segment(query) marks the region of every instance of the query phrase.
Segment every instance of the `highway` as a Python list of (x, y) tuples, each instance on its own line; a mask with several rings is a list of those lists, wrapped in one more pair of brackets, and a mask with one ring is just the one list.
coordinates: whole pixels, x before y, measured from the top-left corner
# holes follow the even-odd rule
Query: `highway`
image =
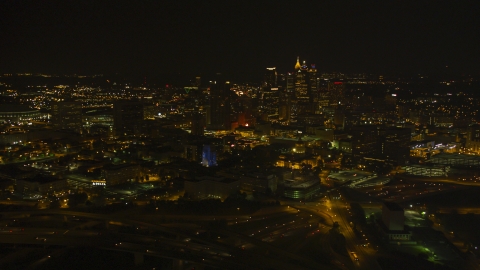
[[(348, 212), (347, 207), (349, 207), (346, 201), (342, 199), (343, 200), (329, 200), (330, 204), (332, 213), (334, 213), (335, 219), (340, 225), (340, 229), (347, 241), (347, 249), (352, 259), (352, 261), (357, 269), (367, 269), (372, 270), (377, 269), (381, 269), (376, 260), (375, 256), (375, 252), (369, 247), (364, 247), (356, 236), (348, 221)], [(353, 257), (352, 252), (358, 255), (359, 260), (357, 262)]]
[(11, 228), (12, 232), (8, 232), (1, 235), (0, 239), (0, 243), (5, 244), (13, 244), (18, 247), (43, 247), (62, 246), (66, 247), (81, 246), (89, 246), (104, 249), (165, 258), (186, 260), (216, 267), (228, 266), (231, 269), (241, 269), (247, 265), (243, 260), (235, 259), (231, 254), (228, 249), (217, 247), (213, 248), (209, 246), (197, 243), (188, 243), (183, 240), (160, 238), (154, 238), (142, 235), (133, 234), (125, 234), (108, 232), (103, 234), (94, 231), (84, 230), (68, 230), (57, 232), (50, 229), (28, 228), (23, 230), (19, 228)]
[[(356, 236), (349, 224), (348, 219), (348, 212), (347, 207), (349, 207), (348, 203), (342, 199), (340, 200), (333, 200), (322, 198), (314, 202), (289, 202), (289, 204), (303, 211), (305, 210), (312, 214), (320, 216), (326, 221), (325, 224), (331, 227), (335, 221), (340, 225), (340, 231), (344, 236), (347, 242), (346, 248), (350, 256), (348, 261), (344, 256), (340, 255), (335, 256), (336, 259), (349, 269), (355, 268), (356, 269), (367, 269), (371, 270), (376, 269), (381, 269), (376, 260), (375, 252), (373, 249), (360, 245), (360, 241)], [(360, 260), (355, 260), (351, 252), (355, 252)], [(335, 265), (341, 268), (343, 265)], [(339, 192), (334, 190), (333, 192)]]
[[(9, 212), (4, 215), (3, 219), (29, 219), (33, 216), (43, 217), (56, 216), (58, 223), (63, 219), (81, 218), (83, 222), (67, 229), (31, 228), (9, 227), (8, 231), (1, 231), (0, 243), (9, 244), (26, 247), (35, 246), (45, 247), (58, 246), (90, 246), (105, 249), (175, 259), (186, 259), (202, 264), (221, 268), (229, 264), (229, 269), (254, 269), (259, 265), (271, 266), (277, 269), (293, 269), (299, 264), (291, 264), (295, 261), (309, 268), (320, 269), (330, 269), (327, 265), (320, 264), (308, 258), (270, 244), (267, 240), (267, 231), (263, 232), (264, 237), (257, 238), (229, 230), (222, 231), (223, 234), (234, 239), (239, 239), (246, 246), (255, 247), (251, 251), (242, 249), (234, 245), (202, 238), (195, 236), (196, 226), (188, 226), (182, 229), (167, 227), (121, 217), (122, 214), (107, 215), (58, 209), (56, 210), (42, 210)], [(264, 224), (271, 222), (271, 218), (281, 220), (290, 220), (292, 223), (264, 229), (272, 230), (271, 234), (275, 236), (270, 239), (280, 242), (286, 238), (291, 239), (295, 247), (299, 249), (304, 245), (308, 235), (314, 235), (318, 232), (318, 221), (313, 222), (309, 217), (299, 217), (295, 208), (287, 208), (251, 217), (238, 216), (229, 222), (233, 225), (234, 219), (238, 226), (245, 224), (249, 226), (260, 227)], [(154, 237), (140, 234), (126, 234), (113, 232), (108, 229), (100, 234), (96, 231), (80, 229), (104, 222), (120, 225), (134, 225), (150, 231), (160, 231), (173, 236), (173, 238)], [(257, 250), (269, 251), (275, 257), (267, 256)]]

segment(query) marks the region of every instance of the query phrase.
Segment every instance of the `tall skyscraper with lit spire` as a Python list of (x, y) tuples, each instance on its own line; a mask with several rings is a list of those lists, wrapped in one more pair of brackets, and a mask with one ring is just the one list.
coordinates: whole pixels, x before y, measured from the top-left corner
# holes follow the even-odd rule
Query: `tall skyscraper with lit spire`
[(297, 57), (297, 61), (295, 65), (294, 69), (297, 70), (301, 69), (300, 59), (298, 55)]
[(287, 78), (286, 93), (292, 93), (291, 98), (292, 101), (290, 111), (291, 115), (291, 119), (294, 123), (296, 116), (304, 114), (310, 114), (315, 111), (314, 106), (313, 100), (314, 95), (317, 91), (317, 71), (314, 64), (308, 67), (305, 60), (301, 64), (300, 57), (297, 57), (296, 63), (294, 67), (295, 71), (292, 73), (288, 73)]
[(299, 57), (297, 57), (297, 61), (295, 65), (295, 99), (304, 101), (309, 99), (308, 87), (307, 68), (307, 67), (304, 60), (303, 65), (300, 65)]

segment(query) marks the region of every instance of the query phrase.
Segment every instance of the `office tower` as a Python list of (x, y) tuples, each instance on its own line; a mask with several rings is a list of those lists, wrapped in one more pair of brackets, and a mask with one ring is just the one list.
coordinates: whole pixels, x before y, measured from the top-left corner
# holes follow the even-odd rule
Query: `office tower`
[(309, 69), (308, 67), (307, 72), (307, 94), (308, 92), (310, 102), (312, 102), (314, 97), (317, 93), (319, 88), (319, 80), (317, 71), (316, 66), (315, 64), (311, 64)]
[(202, 113), (198, 112), (194, 112), (192, 115), (191, 128), (191, 133), (192, 135), (203, 136), (204, 134), (204, 127), (205, 125), (204, 116)]
[(352, 155), (355, 160), (359, 160), (366, 157), (369, 158), (377, 158), (379, 155), (379, 149), (378, 145), (379, 141), (379, 136), (378, 127), (373, 125), (365, 125), (363, 126), (354, 126), (351, 131), (352, 137)]
[(158, 106), (151, 104), (147, 105), (144, 105), (143, 108), (143, 119), (145, 120), (150, 119), (148, 120), (153, 120), (157, 115), (158, 117), (158, 113), (159, 109)]
[(467, 127), (467, 131), (465, 145), (466, 151), (471, 152), (479, 152), (480, 150), (480, 125), (478, 124), (474, 124)]
[(196, 87), (200, 87), (201, 85), (201, 77), (199, 76), (198, 75), (195, 79), (195, 85)]
[(56, 129), (65, 129), (74, 131), (81, 132), (82, 126), (82, 104), (78, 102), (57, 102), (53, 104), (52, 109), (53, 123)]
[(294, 81), (293, 83), (294, 85), (295, 99), (300, 100), (311, 102), (313, 101), (313, 96), (317, 91), (319, 86), (318, 85), (319, 80), (317, 77), (317, 70), (315, 64), (311, 64), (309, 68), (304, 60), (302, 65), (300, 65), (300, 61), (297, 56), (297, 61), (295, 65), (295, 72), (293, 77)]
[(308, 86), (308, 77), (307, 79), (308, 74), (307, 67), (304, 60), (303, 65), (300, 65), (299, 58), (298, 56), (297, 58), (297, 62), (295, 66), (295, 74), (294, 78), (295, 96), (296, 100), (307, 100), (309, 99)]
[(351, 130), (352, 138), (352, 154), (354, 159), (359, 160), (363, 158), (378, 159), (393, 165), (404, 165), (409, 157), (409, 144), (411, 140), (411, 132), (409, 128), (386, 127), (374, 125), (353, 126)]
[(381, 146), (382, 156), (388, 163), (396, 165), (405, 165), (405, 164), (409, 157), (410, 153), (411, 129), (407, 128), (387, 127), (382, 132), (381, 142)]
[(328, 95), (330, 99), (330, 106), (338, 106), (344, 103), (344, 99), (345, 87), (344, 83), (340, 81), (335, 80), (328, 82), (328, 83), (327, 87)]
[(113, 116), (114, 118), (114, 128), (116, 136), (123, 136), (140, 135), (140, 130), (144, 119), (143, 114), (143, 104), (139, 102), (135, 101), (119, 101), (114, 103), (113, 111), (114, 110)]
[(184, 158), (190, 161), (193, 161), (197, 162), (201, 160), (202, 158), (202, 154), (201, 149), (202, 151), (202, 145), (194, 144), (190, 145), (185, 145), (184, 148)]
[(263, 87), (266, 88), (264, 87), (268, 88), (277, 87), (277, 74), (276, 67), (272, 67), (270, 68), (266, 68), (266, 73), (265, 71), (264, 78)]
[(209, 129), (228, 130), (231, 128), (231, 120), (230, 116), (231, 112), (230, 95), (230, 82), (224, 80), (221, 74), (217, 74), (214, 81), (210, 81), (210, 104), (208, 117), (209, 119)]
[(295, 91), (295, 77), (294, 73), (288, 72), (286, 76), (285, 81), (286, 85), (285, 86), (285, 92), (293, 95), (293, 94)]
[(314, 64), (309, 68), (306, 64), (305, 60), (301, 66), (299, 57), (297, 57), (297, 61), (295, 65), (295, 72), (287, 74), (287, 92), (293, 91), (293, 99), (292, 97), (290, 112), (291, 110), (291, 121), (296, 123), (296, 119), (298, 115), (312, 114), (315, 112), (314, 95), (318, 90), (318, 86), (317, 71)]
[[(284, 122), (289, 123), (291, 115), (291, 110), (290, 112), (291, 106), (291, 102), (292, 96), (291, 98), (292, 93), (287, 92), (287, 88), (284, 88), (279, 90), (279, 99), (278, 108), (279, 120)], [(288, 77), (287, 75), (286, 80), (288, 83)]]
[(268, 115), (274, 115), (278, 114), (279, 90), (277, 83), (277, 75), (276, 68), (275, 67), (271, 68), (267, 68), (264, 76), (264, 80), (262, 84), (262, 93), (261, 97), (262, 113), (266, 113)]

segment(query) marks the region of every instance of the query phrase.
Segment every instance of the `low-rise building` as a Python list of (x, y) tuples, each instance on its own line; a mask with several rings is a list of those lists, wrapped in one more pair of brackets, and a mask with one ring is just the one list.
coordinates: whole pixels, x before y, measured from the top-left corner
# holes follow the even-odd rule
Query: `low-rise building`
[(237, 191), (240, 191), (241, 180), (223, 177), (218, 177), (204, 176), (202, 177), (197, 177), (194, 179), (189, 180), (185, 180), (184, 185), (185, 193), (192, 197), (192, 198), (199, 199), (214, 198), (224, 200), (230, 195)]
[(320, 189), (320, 180), (315, 180), (299, 181), (286, 181), (284, 188), (284, 197), (297, 200), (307, 200), (312, 198), (319, 193)]
[(119, 165), (109, 165), (105, 166), (102, 170), (102, 177), (105, 181), (105, 185), (108, 186), (116, 185), (124, 183), (129, 182), (137, 181), (142, 176), (141, 169), (140, 165), (136, 164), (123, 164)]
[(30, 178), (21, 179), (16, 181), (16, 190), (19, 192), (31, 194), (34, 193), (38, 193), (43, 195), (57, 193), (55, 192), (60, 192), (67, 189), (67, 183), (66, 179), (57, 178), (44, 176), (42, 175), (37, 175), (36, 177)]
[(447, 176), (449, 171), (450, 171), (450, 167), (449, 166), (441, 165), (429, 164), (423, 165), (411, 164), (413, 165), (409, 165), (405, 166), (405, 168), (406, 174), (418, 176), (426, 176), (430, 177), (441, 176)]
[(407, 228), (404, 223), (405, 222), (404, 209), (396, 203), (390, 202), (384, 202), (382, 206), (382, 217), (381, 221), (378, 221), (377, 224), (379, 226), (381, 234), (385, 237), (384, 238), (390, 242), (411, 241), (411, 232)]
[(276, 193), (278, 187), (279, 179), (275, 174), (267, 174), (260, 172), (248, 172), (236, 171), (232, 170), (230, 171), (217, 172), (217, 175), (220, 176), (233, 179), (236, 179), (240, 181), (240, 188), (242, 192), (245, 192), (250, 194), (254, 192), (264, 193), (265, 194), (269, 192)]
[(472, 155), (460, 154), (442, 153), (431, 157), (428, 161), (430, 163), (434, 164), (451, 166), (462, 167), (476, 167), (480, 166), (480, 156)]

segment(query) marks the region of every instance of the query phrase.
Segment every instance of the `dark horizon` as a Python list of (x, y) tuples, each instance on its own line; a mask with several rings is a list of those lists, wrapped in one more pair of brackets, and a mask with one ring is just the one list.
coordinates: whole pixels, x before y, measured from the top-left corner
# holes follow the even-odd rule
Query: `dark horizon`
[(237, 1), (194, 4), (188, 1), (173, 2), (123, 1), (113, 3), (76, 1), (67, 2), (59, 1), (44, 2), (32, 1), (2, 1), (0, 5), (1, 31), (4, 40), (0, 45), (0, 73), (19, 72), (73, 74), (133, 74), (199, 73), (255, 74), (262, 73), (265, 68), (275, 66), (280, 73), (292, 71), (298, 56), (308, 64), (315, 64), (319, 72), (368, 73), (390, 74), (407, 73), (443, 73), (447, 66), (454, 73), (478, 74), (480, 70), (478, 61), (480, 40), (478, 33), (480, 3), (476, 1), (446, 2), (428, 1), (401, 1), (385, 2), (365, 1), (360, 4), (353, 2), (317, 2), (281, 3), (266, 0), (261, 3)]

